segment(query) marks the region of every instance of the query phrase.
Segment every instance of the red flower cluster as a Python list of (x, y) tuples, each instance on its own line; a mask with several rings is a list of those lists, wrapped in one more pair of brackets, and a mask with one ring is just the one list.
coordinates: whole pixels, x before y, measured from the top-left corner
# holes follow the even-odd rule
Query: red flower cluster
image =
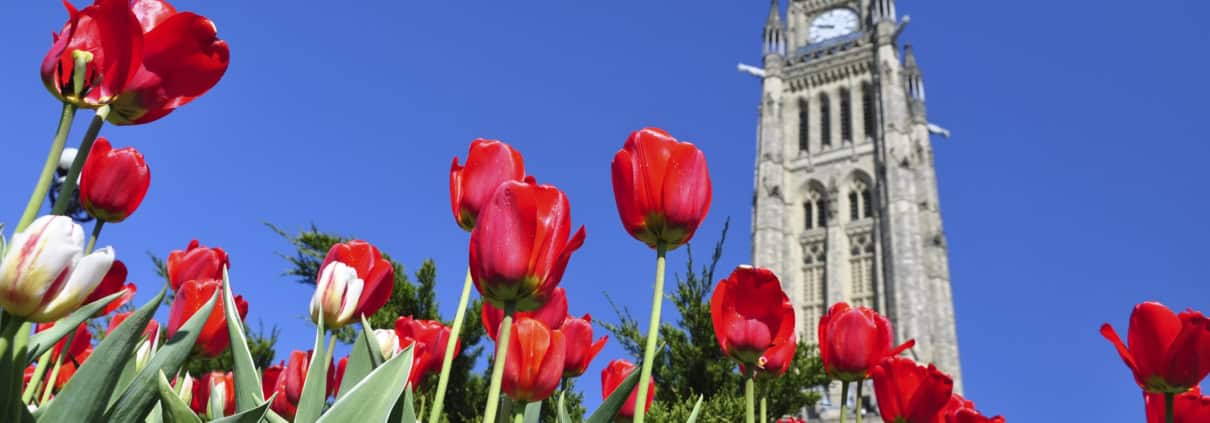
[[(408, 382), (414, 387), (418, 387), (425, 376), (439, 370), (444, 356), (446, 344), (449, 340), (451, 329), (438, 321), (430, 320), (417, 320), (408, 315), (396, 319), (394, 330), (396, 334), (398, 348), (413, 346), (413, 363)], [(457, 356), (460, 350), (460, 341), (457, 341), (453, 355)]]
[[(262, 386), (263, 394), (266, 399), (277, 394), (269, 408), (286, 419), (293, 421), (300, 401), (307, 374), (308, 368), (313, 357), (311, 351), (300, 351), (296, 350), (290, 353), (289, 360), (269, 367), (262, 372)], [(329, 362), (326, 384), (326, 395), (330, 397), (336, 395), (340, 382), (336, 369)]]

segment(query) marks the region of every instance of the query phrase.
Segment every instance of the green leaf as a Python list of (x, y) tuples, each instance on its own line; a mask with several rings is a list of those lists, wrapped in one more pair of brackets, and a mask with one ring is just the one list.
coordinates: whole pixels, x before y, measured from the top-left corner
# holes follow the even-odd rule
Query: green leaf
[(365, 315), (361, 315), (361, 319), (362, 327), (369, 350), (374, 354), (369, 355), (373, 361), (373, 367), (378, 367), (387, 359), (382, 354), (382, 349), (377, 337), (373, 335), (374, 328), (372, 326), (367, 320)]
[(56, 398), (48, 405), (40, 420), (47, 422), (89, 422), (98, 420), (104, 412), (110, 397), (116, 386), (114, 382), (119, 376), (125, 362), (131, 355), (141, 340), (143, 331), (162, 301), (166, 293), (165, 287), (149, 302), (141, 307), (120, 325), (95, 348), (93, 354), (85, 361)]
[(695, 404), (694, 408), (693, 408), (689, 417), (686, 423), (694, 423), (697, 421), (703, 402), (704, 396), (700, 395)]
[(279, 415), (270, 408), (267, 413), (264, 415), (264, 419), (270, 423), (290, 423), (289, 421)]
[(396, 402), (404, 391), (405, 382), (411, 370), (412, 358), (412, 349), (410, 346), (403, 351), (387, 361), (352, 388), (346, 396), (336, 402), (318, 421), (322, 423), (333, 422), (382, 422), (388, 418)]
[(295, 423), (313, 423), (321, 416), (325, 402), (327, 372), (330, 360), (330, 354), (329, 349), (332, 345), (325, 345), (324, 340), (325, 330), (323, 324), (323, 313), (321, 304), (318, 321), (316, 325), (316, 336), (311, 358), (296, 412)]
[(109, 406), (112, 406), (128, 388), (131, 381), (136, 375), (136, 365), (137, 349), (136, 354), (128, 357), (124, 364), (123, 369), (116, 383), (116, 388), (109, 398)]
[(417, 417), (413, 406), (414, 400), (412, 388), (408, 387), (403, 393), (401, 397), (392, 408), (392, 410), (387, 422), (392, 423), (415, 423), (420, 421)]
[(202, 421), (181, 398), (177, 396), (172, 387), (170, 386), (166, 377), (162, 372), (157, 372), (157, 390), (159, 394), (161, 406), (161, 415), (164, 423), (201, 423)]
[(186, 321), (171, 338), (167, 340), (147, 364), (134, 378), (118, 400), (109, 409), (106, 414), (106, 422), (133, 423), (142, 421), (153, 406), (155, 393), (152, 380), (160, 373), (177, 374), (192, 350), (201, 330), (211, 315), (218, 298), (218, 292), (215, 292), (205, 304)]
[(27, 364), (35, 360), (44, 353), (49, 350), (59, 341), (69, 334), (74, 333), (80, 324), (89, 319), (111, 302), (121, 296), (124, 292), (118, 292), (85, 305), (63, 318), (55, 322), (54, 326), (44, 331), (32, 335), (29, 340), (29, 353), (25, 362)]
[(531, 402), (526, 404), (523, 417), (523, 423), (539, 423), (540, 419), (542, 402), (538, 401), (536, 402)]
[(210, 421), (210, 423), (256, 423), (266, 416), (270, 405), (277, 394), (275, 394), (261, 404), (248, 410), (242, 412), (238, 412), (234, 415)]
[(264, 402), (260, 376), (254, 364), (240, 316), (236, 307), (229, 279), (228, 269), (224, 266), (223, 273), (223, 297), (224, 311), (230, 340), (233, 362), (236, 410), (240, 412), (247, 411), (257, 408), (257, 404)]
[(637, 385), (640, 374), (639, 368), (636, 367), (631, 373), (599, 407), (588, 419), (585, 423), (607, 423), (612, 422), (620, 410), (631, 393)]
[(566, 390), (560, 394), (558, 405), (558, 423), (573, 423), (566, 410), (565, 400), (566, 394)]
[(373, 370), (382, 364), (381, 350), (375, 346), (376, 342), (375, 337), (370, 333), (369, 325), (363, 323), (363, 330), (359, 332), (357, 337), (349, 354), (344, 375), (343, 375), (337, 396), (337, 400), (344, 397), (347, 392)]

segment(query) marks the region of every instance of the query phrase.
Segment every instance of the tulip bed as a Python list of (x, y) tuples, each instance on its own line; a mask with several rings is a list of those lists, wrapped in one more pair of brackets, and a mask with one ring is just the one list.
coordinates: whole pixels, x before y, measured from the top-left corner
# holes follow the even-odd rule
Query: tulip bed
[[(150, 173), (142, 154), (130, 147), (116, 149), (98, 135), (104, 124), (150, 124), (217, 85), (228, 65), (228, 50), (209, 19), (158, 0), (98, 0), (79, 11), (67, 3), (68, 17), (40, 68), (45, 85), (64, 107), (45, 166), (10, 240), (0, 247), (0, 421), (9, 422), (345, 422), (442, 422), (453, 357), (459, 353), (465, 311), (473, 288), (481, 296), (483, 324), (495, 345), (487, 394), (483, 399), (483, 421), (538, 422), (543, 401), (554, 396), (561, 382), (581, 376), (607, 340), (594, 338), (591, 317), (570, 317), (560, 279), (574, 252), (585, 242), (585, 228), (572, 229), (569, 201), (563, 191), (527, 176), (521, 153), (499, 140), (474, 140), (463, 165), (455, 158), (450, 171), (451, 209), (457, 225), (470, 233), (467, 275), (452, 325), (400, 315), (392, 328), (373, 328), (366, 319), (386, 304), (394, 286), (394, 267), (373, 244), (358, 239), (334, 244), (320, 266), (309, 310), (317, 331), (311, 352), (295, 351), (281, 364), (258, 369), (253, 360), (243, 322), (249, 305), (234, 292), (225, 251), (191, 242), (186, 250), (172, 252), (166, 263), (167, 285), (150, 301), (126, 312), (137, 287), (126, 282), (126, 267), (111, 247), (95, 248), (104, 224), (120, 223), (137, 210), (149, 187)], [(619, 217), (629, 234), (656, 253), (651, 313), (639, 364), (620, 359), (611, 361), (601, 375), (604, 402), (586, 417), (587, 422), (643, 422), (656, 394), (653, 366), (658, 349), (667, 253), (689, 243), (711, 206), (711, 182), (703, 152), (655, 127), (632, 133), (612, 161), (612, 180)], [(852, 385), (859, 396), (870, 378), (881, 417), (888, 422), (935, 423), (1005, 422), (1004, 417), (985, 417), (971, 401), (954, 393), (950, 376), (901, 355), (914, 341), (895, 346), (890, 321), (872, 310), (838, 302), (819, 320), (819, 355), (828, 378), (840, 382), (845, 399)], [(1126, 344), (1108, 324), (1102, 328), (1145, 392), (1148, 422), (1210, 422), (1210, 400), (1196, 389), (1210, 370), (1210, 322), (1199, 312), (1176, 313), (1157, 303), (1140, 303), (1133, 312)], [(794, 310), (776, 274), (767, 269), (740, 265), (715, 286), (709, 305), (715, 339), (742, 377), (745, 422), (769, 422), (756, 386), (784, 376), (799, 346)], [(76, 111), (96, 111), (48, 214), (40, 215)], [(189, 356), (214, 357), (229, 352), (230, 370), (195, 375), (182, 369)], [(335, 360), (333, 333), (356, 327), (350, 355)], [(96, 221), (90, 236), (68, 215), (76, 201)], [(437, 376), (435, 395), (426, 402), (414, 399), (414, 390), (429, 373)], [(171, 293), (169, 320), (163, 331), (151, 317)], [(553, 412), (560, 423), (586, 419), (568, 413), (561, 396)], [(87, 324), (106, 317), (109, 326), (95, 342)], [(700, 396), (686, 420), (696, 421), (703, 404)], [(777, 422), (803, 422), (799, 417), (780, 417)]]

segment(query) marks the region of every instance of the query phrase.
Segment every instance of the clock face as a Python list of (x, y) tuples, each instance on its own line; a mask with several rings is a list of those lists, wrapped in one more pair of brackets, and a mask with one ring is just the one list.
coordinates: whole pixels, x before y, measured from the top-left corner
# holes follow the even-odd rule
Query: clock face
[(838, 37), (857, 31), (859, 26), (859, 19), (857, 14), (853, 10), (845, 8), (837, 8), (823, 13), (814, 19), (810, 25), (808, 32), (808, 43), (814, 43)]

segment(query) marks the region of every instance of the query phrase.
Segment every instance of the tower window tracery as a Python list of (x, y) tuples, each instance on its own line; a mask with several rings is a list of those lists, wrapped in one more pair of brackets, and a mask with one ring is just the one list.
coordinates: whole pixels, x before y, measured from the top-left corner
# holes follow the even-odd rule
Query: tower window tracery
[(855, 180), (852, 185), (848, 195), (849, 219), (853, 221), (865, 218), (869, 218), (873, 216), (872, 194), (867, 184), (862, 180)]
[(817, 329), (817, 323), (825, 311), (826, 307), (826, 264), (827, 250), (825, 238), (817, 237), (804, 241), (803, 246), (803, 282), (803, 300), (801, 304), (805, 329), (804, 334), (806, 341), (813, 345), (818, 338)]
[(810, 189), (803, 204), (804, 218), (804, 229), (808, 230), (826, 227), (826, 206), (823, 195), (815, 189)]

